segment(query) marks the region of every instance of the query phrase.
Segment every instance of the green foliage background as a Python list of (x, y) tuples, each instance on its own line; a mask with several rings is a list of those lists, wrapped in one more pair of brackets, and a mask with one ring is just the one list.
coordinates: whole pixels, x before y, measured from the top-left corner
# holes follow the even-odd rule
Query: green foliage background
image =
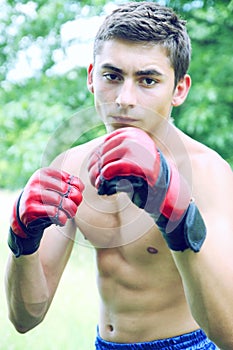
[[(100, 122), (94, 112), (85, 113), (93, 104), (93, 99), (86, 87), (86, 67), (76, 67), (64, 74), (52, 74), (51, 69), (56, 62), (54, 53), (61, 49), (65, 56), (68, 47), (75, 42), (75, 38), (66, 43), (62, 43), (60, 33), (62, 25), (68, 21), (106, 14), (106, 7), (112, 2), (100, 0), (96, 1), (52, 0), (47, 1), (39, 0), (30, 2), (34, 7), (34, 16), (28, 15), (21, 9), (29, 3), (25, 0), (1, 0), (0, 29), (0, 102), (0, 188), (16, 189), (22, 187), (35, 169), (41, 166), (44, 155), (49, 150), (49, 157), (51, 158), (67, 147), (79, 143), (104, 132), (104, 127), (94, 128)], [(193, 82), (192, 88), (187, 100), (184, 105), (174, 110), (175, 123), (189, 135), (214, 149), (233, 166), (233, 118), (232, 114), (233, 100), (232, 70), (233, 60), (231, 40), (233, 27), (233, 1), (225, 0), (203, 0), (197, 1), (175, 0), (159, 1), (174, 8), (187, 20), (193, 48), (193, 55), (190, 71)], [(8, 73), (15, 65), (18, 59), (18, 54), (26, 51), (32, 45), (41, 48), (43, 53), (41, 66), (36, 69), (32, 77), (17, 81), (10, 81)], [(77, 140), (69, 140), (69, 135), (63, 131), (69, 127), (72, 118), (72, 133), (77, 129)], [(56, 141), (51, 144), (51, 138)], [(81, 55), (81, 51), (76, 54)]]
[[(0, 219), (2, 232), (7, 234), (9, 217), (16, 194), (2, 189), (17, 189), (22, 188), (33, 171), (68, 147), (85, 141), (105, 131), (93, 109), (93, 100), (86, 87), (86, 67), (76, 67), (65, 74), (51, 74), (51, 69), (56, 62), (54, 52), (60, 48), (65, 55), (67, 49), (75, 40), (62, 46), (60, 32), (62, 25), (68, 21), (105, 14), (106, 6), (111, 2), (107, 0), (68, 0), (64, 1), (60, 0), (0, 0), (0, 181)], [(174, 110), (175, 123), (188, 134), (216, 150), (233, 166), (233, 87), (232, 83), (233, 57), (232, 53), (233, 9), (233, 0), (201, 0), (197, 1), (175, 0), (165, 0), (160, 2), (176, 9), (187, 21), (193, 47), (193, 57), (190, 69), (193, 85), (187, 100), (184, 105)], [(1, 307), (0, 312), (0, 349), (7, 350), (33, 349), (48, 350), (72, 349), (93, 350), (95, 327), (98, 317), (98, 297), (95, 284), (94, 254), (93, 249), (76, 244), (69, 263), (62, 278), (59, 288), (50, 310), (43, 323), (27, 334), (23, 335), (17, 334), (7, 317), (7, 310), (3, 282), (0, 288)], [(43, 54), (41, 65), (34, 73), (32, 77), (15, 82), (9, 80), (9, 72), (14, 67), (20, 53), (25, 51), (33, 44), (42, 49)], [(0, 275), (4, 274), (8, 251), (5, 235), (0, 235)], [(31, 16), (22, 11), (22, 6), (29, 4), (35, 5), (35, 15)]]

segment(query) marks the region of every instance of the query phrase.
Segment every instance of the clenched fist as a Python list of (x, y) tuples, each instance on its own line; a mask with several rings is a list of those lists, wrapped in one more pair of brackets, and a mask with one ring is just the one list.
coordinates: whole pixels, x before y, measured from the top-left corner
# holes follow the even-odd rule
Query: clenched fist
[(84, 186), (80, 179), (63, 171), (59, 171), (52, 168), (42, 168), (35, 172), (29, 180), (22, 193), (15, 203), (11, 219), (11, 223), (8, 243), (13, 252), (17, 256), (31, 254), (38, 249), (45, 228), (53, 224), (64, 226), (67, 220), (74, 217), (82, 200), (82, 193)]
[(151, 137), (143, 130), (131, 127), (127, 127), (115, 131), (109, 134), (104, 141), (93, 153), (90, 158), (88, 169), (92, 185), (96, 187), (99, 195), (110, 195), (122, 191), (128, 193), (133, 203), (142, 208), (152, 216), (162, 233), (170, 249), (181, 251), (190, 248), (196, 252), (199, 251), (204, 240), (206, 232), (203, 220), (194, 202), (191, 201), (191, 195), (188, 184), (179, 173), (174, 164), (168, 162), (155, 144)]

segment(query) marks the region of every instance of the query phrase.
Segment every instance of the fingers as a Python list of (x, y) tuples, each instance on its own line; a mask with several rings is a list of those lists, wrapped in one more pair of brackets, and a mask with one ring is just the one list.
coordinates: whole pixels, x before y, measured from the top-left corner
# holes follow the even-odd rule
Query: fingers
[(92, 155), (90, 158), (88, 168), (90, 180), (93, 186), (97, 186), (97, 182), (96, 181), (99, 176), (104, 173), (102, 171), (105, 166), (107, 170), (109, 168), (108, 164), (112, 167), (113, 163), (121, 165), (120, 163), (122, 158), (124, 158), (125, 154), (125, 149), (118, 147), (112, 148), (110, 147), (109, 151), (106, 152), (106, 147), (105, 150), (101, 147), (99, 147)]
[[(121, 159), (133, 158), (133, 154), (129, 154), (132, 147), (137, 146), (134, 144), (135, 140), (132, 140), (132, 135), (126, 139), (126, 134), (123, 129), (119, 129), (112, 133), (106, 137), (104, 142), (97, 148), (95, 150), (91, 155), (89, 159), (88, 169), (90, 178), (92, 185), (97, 187), (98, 181), (97, 180), (101, 173), (103, 175), (102, 169), (106, 167), (107, 173), (109, 168), (107, 165), (110, 164), (110, 166), (119, 164), (121, 167)], [(113, 168), (116, 169), (116, 167)]]
[(90, 158), (88, 169), (91, 183), (98, 189), (102, 178), (108, 181), (118, 176), (128, 176), (132, 175), (140, 177), (147, 181), (149, 184), (154, 185), (158, 173), (160, 168), (160, 161), (158, 152), (155, 144), (151, 138), (142, 130), (134, 128), (126, 128), (122, 129), (118, 129), (107, 136), (104, 141), (93, 153)]
[(50, 218), (52, 222), (62, 226), (66, 223), (67, 219), (72, 218), (76, 215), (77, 210), (82, 200), (82, 193), (84, 189), (84, 185), (80, 179), (63, 171), (59, 171), (52, 168), (44, 168), (37, 171), (30, 179), (23, 192), (20, 202), (20, 219), (25, 226), (34, 225), (35, 221), (48, 218)]
[(33, 185), (37, 187), (41, 187), (42, 189), (46, 189), (50, 190), (55, 191), (61, 194), (65, 194), (68, 190), (69, 186), (75, 187), (77, 189), (82, 192), (84, 190), (84, 186), (82, 182), (78, 177), (71, 175), (68, 173), (64, 171), (59, 171), (55, 169), (51, 168), (42, 168), (37, 171), (32, 177), (29, 183), (29, 185)]

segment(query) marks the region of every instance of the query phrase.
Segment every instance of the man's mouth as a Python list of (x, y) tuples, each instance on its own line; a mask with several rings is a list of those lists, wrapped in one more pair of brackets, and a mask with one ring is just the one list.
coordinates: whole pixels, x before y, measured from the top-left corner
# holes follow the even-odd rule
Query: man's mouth
[(129, 124), (139, 121), (135, 118), (126, 116), (111, 116), (111, 118), (114, 123), (125, 124)]

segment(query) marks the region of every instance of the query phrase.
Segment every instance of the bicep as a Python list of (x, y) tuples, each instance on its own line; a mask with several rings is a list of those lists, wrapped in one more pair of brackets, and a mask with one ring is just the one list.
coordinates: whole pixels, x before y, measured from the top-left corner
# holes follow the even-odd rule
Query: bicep
[[(200, 203), (201, 208), (207, 229), (207, 235), (206, 244), (208, 243), (214, 249), (220, 249), (226, 252), (230, 250), (233, 245), (233, 174), (230, 168), (224, 167), (212, 173), (214, 175), (209, 177), (209, 181), (205, 185), (205, 191), (203, 187), (202, 201)], [(229, 255), (232, 256), (232, 251)]]

